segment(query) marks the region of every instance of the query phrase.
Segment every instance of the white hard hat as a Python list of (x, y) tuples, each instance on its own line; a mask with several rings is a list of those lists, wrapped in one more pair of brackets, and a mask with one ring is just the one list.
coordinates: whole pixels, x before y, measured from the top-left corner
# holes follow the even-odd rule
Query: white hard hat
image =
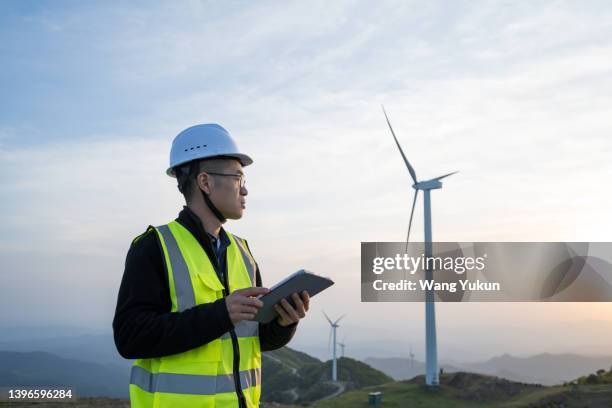
[(227, 130), (217, 124), (200, 124), (188, 128), (179, 133), (175, 138), (172, 144), (170, 155), (170, 165), (166, 172), (170, 177), (176, 177), (175, 170), (176, 167), (194, 160), (222, 156), (232, 157), (238, 159), (244, 167), (254, 162), (249, 156), (240, 152), (235, 142), (232, 138)]

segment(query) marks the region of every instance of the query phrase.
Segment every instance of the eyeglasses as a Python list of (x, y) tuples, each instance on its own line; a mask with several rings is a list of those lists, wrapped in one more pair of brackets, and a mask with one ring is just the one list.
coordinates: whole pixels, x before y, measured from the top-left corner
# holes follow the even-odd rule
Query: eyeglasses
[(228, 174), (224, 173), (208, 172), (204, 172), (211, 175), (224, 176), (238, 178), (240, 188), (244, 188), (246, 182), (244, 174)]

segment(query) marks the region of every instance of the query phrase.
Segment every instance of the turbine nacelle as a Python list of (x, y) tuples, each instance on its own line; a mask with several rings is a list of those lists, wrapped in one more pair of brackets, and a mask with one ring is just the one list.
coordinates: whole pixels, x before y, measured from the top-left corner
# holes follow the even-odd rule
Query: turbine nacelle
[(441, 184), (440, 180), (454, 174), (458, 173), (458, 171), (454, 171), (454, 172), (449, 173), (429, 180), (420, 182), (416, 182), (412, 187), (416, 190), (427, 190), (438, 189), (442, 187), (442, 182)]
[(436, 180), (431, 180), (425, 181), (413, 184), (414, 185), (412, 187), (416, 190), (427, 190), (438, 189), (442, 187), (442, 183)]

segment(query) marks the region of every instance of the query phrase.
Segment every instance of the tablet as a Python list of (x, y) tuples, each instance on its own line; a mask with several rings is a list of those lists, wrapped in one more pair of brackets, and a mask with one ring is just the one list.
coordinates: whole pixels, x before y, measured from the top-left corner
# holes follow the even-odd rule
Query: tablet
[(293, 293), (301, 294), (302, 291), (307, 291), (311, 298), (334, 284), (332, 280), (328, 278), (322, 277), (311, 272), (301, 269), (282, 280), (272, 287), (267, 294), (257, 297), (265, 304), (259, 310), (254, 319), (256, 321), (263, 323), (268, 323), (278, 316), (278, 312), (274, 309), (274, 305), (278, 303), (284, 298), (295, 308), (295, 304), (291, 297)]

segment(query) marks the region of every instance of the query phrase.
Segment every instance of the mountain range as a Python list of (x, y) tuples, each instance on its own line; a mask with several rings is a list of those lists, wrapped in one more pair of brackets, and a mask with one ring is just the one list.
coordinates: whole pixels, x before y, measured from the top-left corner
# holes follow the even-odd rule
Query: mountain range
[[(462, 371), (492, 375), (514, 381), (547, 385), (559, 384), (596, 371), (600, 369), (609, 369), (612, 365), (612, 356), (587, 356), (566, 353), (561, 354), (542, 353), (526, 357), (518, 357), (507, 354), (491, 358), (485, 361), (476, 363), (465, 363), (454, 361), (441, 361), (440, 366), (444, 372), (455, 372)], [(364, 362), (397, 380), (410, 379), (424, 372), (425, 367), (423, 362), (404, 358), (366, 358)]]

